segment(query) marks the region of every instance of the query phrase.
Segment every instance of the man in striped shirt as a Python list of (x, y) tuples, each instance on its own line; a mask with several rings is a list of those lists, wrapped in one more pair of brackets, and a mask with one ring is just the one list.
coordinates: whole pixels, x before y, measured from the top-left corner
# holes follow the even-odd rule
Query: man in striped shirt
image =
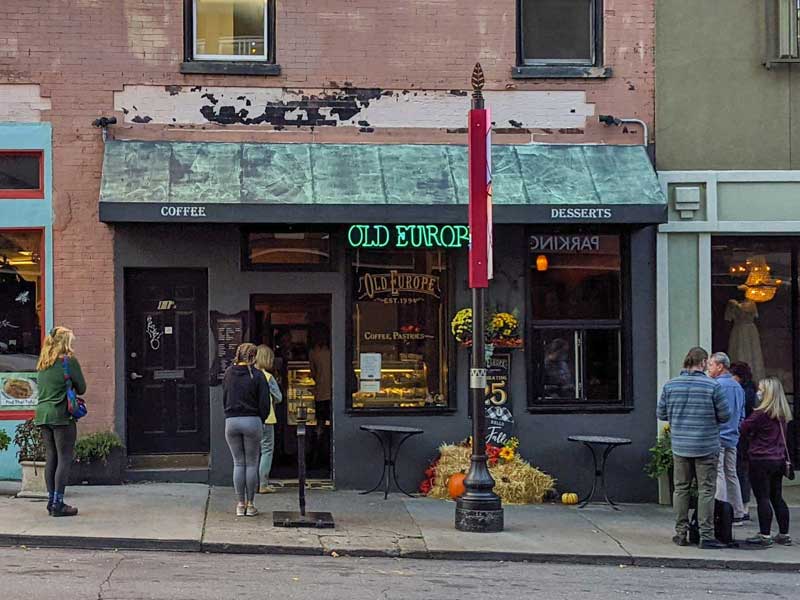
[(714, 505), (716, 488), (718, 457), (720, 450), (720, 424), (727, 422), (732, 415), (721, 386), (706, 374), (708, 354), (703, 348), (695, 347), (690, 350), (686, 356), (681, 374), (665, 384), (657, 406), (657, 415), (660, 420), (669, 421), (674, 465), (674, 493), (673, 502), (676, 515), (676, 534), (672, 539), (679, 547), (688, 545), (687, 535), (689, 523), (688, 517), (691, 481), (696, 478), (698, 487), (698, 517), (701, 549), (713, 549), (726, 547), (714, 538)]

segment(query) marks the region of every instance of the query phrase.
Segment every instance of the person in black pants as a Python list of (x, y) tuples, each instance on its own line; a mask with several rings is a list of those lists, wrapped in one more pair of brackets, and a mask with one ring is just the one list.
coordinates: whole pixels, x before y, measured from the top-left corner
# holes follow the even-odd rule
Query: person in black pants
[(34, 421), (40, 430), (46, 451), (45, 479), (48, 491), (48, 513), (55, 517), (68, 517), (77, 515), (78, 510), (64, 502), (64, 495), (73, 458), (74, 445), (76, 440), (76, 422), (67, 409), (65, 370), (65, 360), (73, 387), (78, 395), (86, 392), (86, 383), (73, 349), (75, 337), (72, 331), (65, 327), (54, 327), (45, 339), (37, 365), (38, 402), (36, 407)]
[[(775, 377), (770, 377), (759, 382), (758, 393), (761, 403), (741, 425), (741, 434), (747, 438), (749, 446), (750, 482), (757, 502), (760, 533), (756, 536), (746, 539), (747, 543), (767, 548), (775, 543), (791, 546), (792, 540), (789, 534), (790, 516), (788, 507), (782, 496), (782, 480), (788, 453), (786, 441), (786, 427), (792, 416), (781, 382)], [(779, 532), (774, 538), (770, 536), (773, 513), (777, 521)]]

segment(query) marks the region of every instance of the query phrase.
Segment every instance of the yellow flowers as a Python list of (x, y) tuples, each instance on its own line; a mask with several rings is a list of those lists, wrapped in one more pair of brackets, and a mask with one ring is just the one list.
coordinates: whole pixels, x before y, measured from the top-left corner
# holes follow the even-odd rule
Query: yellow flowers
[[(498, 346), (512, 348), (521, 347), (522, 341), (519, 332), (520, 324), (516, 309), (512, 312), (497, 312), (488, 317), (486, 324), (486, 343)], [(473, 333), (473, 317), (471, 308), (465, 308), (458, 311), (451, 322), (451, 331), (458, 342), (465, 345), (471, 345)]]
[(451, 322), (451, 330), (456, 340), (460, 343), (464, 343), (471, 342), (472, 338), (472, 329), (473, 325), (472, 318), (472, 308), (465, 308), (458, 311)]
[(505, 445), (499, 452), (499, 457), (505, 461), (512, 461), (515, 455), (515, 450)]

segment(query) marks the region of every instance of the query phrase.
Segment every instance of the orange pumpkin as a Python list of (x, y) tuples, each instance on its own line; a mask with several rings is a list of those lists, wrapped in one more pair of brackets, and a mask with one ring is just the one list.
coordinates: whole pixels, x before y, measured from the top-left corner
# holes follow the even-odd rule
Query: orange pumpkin
[(448, 478), (448, 492), (451, 499), (457, 498), (464, 494), (466, 490), (464, 483), (466, 475), (463, 473), (457, 473)]
[(563, 504), (569, 505), (573, 505), (579, 502), (578, 494), (573, 492), (571, 493), (566, 493), (562, 494), (561, 499)]

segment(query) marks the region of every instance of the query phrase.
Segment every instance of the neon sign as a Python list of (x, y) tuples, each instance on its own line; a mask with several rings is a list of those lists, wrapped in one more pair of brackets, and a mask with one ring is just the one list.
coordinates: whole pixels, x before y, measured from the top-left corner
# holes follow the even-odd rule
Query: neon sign
[(348, 231), (348, 244), (354, 248), (383, 248), (391, 246), (397, 248), (461, 248), (469, 245), (469, 227), (465, 225), (428, 225), (352, 225)]

